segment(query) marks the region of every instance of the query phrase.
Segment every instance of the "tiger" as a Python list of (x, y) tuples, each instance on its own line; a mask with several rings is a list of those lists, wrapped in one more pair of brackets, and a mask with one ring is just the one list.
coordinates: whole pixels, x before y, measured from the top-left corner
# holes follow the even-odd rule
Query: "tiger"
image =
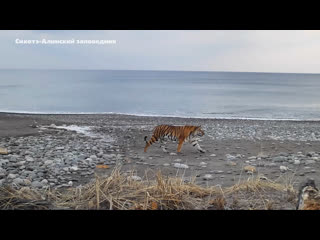
[(203, 130), (202, 131), (201, 126), (192, 126), (188, 125), (182, 126), (162, 125), (158, 125), (153, 129), (153, 133), (152, 136), (149, 141), (147, 140), (148, 136), (145, 136), (144, 141), (145, 139), (146, 144), (144, 150), (145, 153), (150, 145), (151, 146), (155, 141), (156, 143), (159, 139), (160, 141), (160, 146), (164, 152), (167, 152), (166, 147), (163, 145), (166, 144), (165, 139), (169, 139), (175, 141), (179, 140), (177, 151), (179, 154), (181, 151), (181, 149), (184, 142), (188, 142), (190, 143), (195, 147), (196, 147), (199, 152), (203, 153), (207, 152), (205, 150), (201, 148), (198, 142), (199, 138), (200, 137), (201, 137), (205, 134)]

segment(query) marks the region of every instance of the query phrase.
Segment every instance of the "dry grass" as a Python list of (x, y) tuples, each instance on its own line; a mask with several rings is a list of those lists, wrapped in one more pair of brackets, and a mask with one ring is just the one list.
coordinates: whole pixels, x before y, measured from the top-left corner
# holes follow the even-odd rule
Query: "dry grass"
[[(225, 189), (225, 194), (233, 197), (231, 198), (236, 199), (236, 203), (233, 203), (233, 208), (238, 209), (251, 209), (249, 210), (261, 209), (265, 210), (280, 209), (284, 206), (286, 208), (291, 207), (293, 210), (296, 199), (297, 193), (294, 189), (293, 186), (288, 184), (288, 182), (278, 182), (272, 181), (264, 177), (262, 179), (259, 175), (253, 178), (252, 178), (247, 181), (242, 181), (231, 187)], [(242, 206), (237, 202), (242, 202)]]
[(182, 179), (166, 177), (159, 172), (156, 175), (155, 180), (141, 181), (137, 181), (133, 180), (128, 176), (121, 174), (120, 168), (115, 168), (109, 177), (103, 178), (96, 177), (95, 181), (87, 185), (81, 189), (71, 189), (63, 194), (59, 199), (56, 206), (68, 207), (74, 209), (115, 209), (120, 210), (139, 209), (143, 210), (158, 209), (198, 209), (203, 207), (206, 203), (204, 197), (208, 196), (215, 191), (213, 188), (203, 188), (191, 183), (184, 183)]
[[(132, 179), (127, 175), (122, 174), (120, 168), (115, 168), (108, 177), (98, 177), (92, 182), (80, 188), (71, 188), (60, 191), (50, 189), (38, 191), (27, 188), (23, 188), (19, 190), (8, 187), (0, 188), (0, 209), (82, 209), (139, 210), (163, 210), (226, 209), (277, 209), (279, 205), (279, 201), (283, 201), (290, 204), (288, 193), (296, 195), (293, 188), (289, 189), (287, 185), (273, 182), (265, 179), (263, 180), (258, 177), (245, 181), (239, 182), (235, 185), (224, 189), (218, 186), (204, 187), (197, 185), (192, 181), (187, 183), (181, 178), (164, 176), (161, 172), (157, 172), (154, 180), (137, 181)], [(294, 202), (295, 198), (290, 199)]]
[(50, 202), (43, 196), (46, 195), (35, 190), (33, 190), (29, 188), (22, 188), (18, 190), (8, 186), (4, 187), (0, 187), (0, 209), (36, 209), (41, 210), (48, 209), (52, 206)]

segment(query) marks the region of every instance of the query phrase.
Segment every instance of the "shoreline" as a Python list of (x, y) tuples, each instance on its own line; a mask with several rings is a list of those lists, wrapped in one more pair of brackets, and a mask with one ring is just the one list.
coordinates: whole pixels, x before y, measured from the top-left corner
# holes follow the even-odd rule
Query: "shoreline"
[(118, 116), (141, 117), (147, 117), (168, 118), (187, 119), (210, 120), (224, 120), (229, 121), (227, 120), (233, 121), (231, 120), (252, 121), (274, 121), (279, 122), (277, 121), (284, 122), (319, 122), (320, 124), (320, 119), (278, 119), (270, 118), (272, 119), (265, 118), (233, 117), (228, 118), (226, 117), (189, 117), (185, 116), (165, 115), (159, 115), (153, 114), (155, 115), (149, 114), (151, 115), (143, 114), (137, 114), (121, 113), (105, 112), (99, 113), (95, 112), (85, 113), (60, 112), (56, 113), (42, 112), (28, 112), (20, 111), (22, 112), (17, 111), (11, 112), (4, 111), (0, 111), (0, 116), (1, 114), (14, 115), (19, 115), (42, 116), (69, 116), (67, 115), (76, 116), (82, 116), (91, 115), (95, 116), (112, 115)]

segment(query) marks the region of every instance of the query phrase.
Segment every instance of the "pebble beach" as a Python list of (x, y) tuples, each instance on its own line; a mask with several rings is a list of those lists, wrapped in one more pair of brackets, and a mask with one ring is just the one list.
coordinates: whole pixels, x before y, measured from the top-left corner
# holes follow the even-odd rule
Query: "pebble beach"
[[(163, 175), (181, 177), (187, 182), (193, 180), (199, 185), (208, 186), (231, 186), (240, 181), (257, 176), (275, 181), (288, 181), (296, 187), (306, 178), (312, 178), (319, 183), (320, 157), (320, 128), (318, 121), (284, 121), (238, 120), (160, 117), (148, 117), (112, 114), (80, 115), (43, 115), (0, 113), (0, 148), (3, 152), (0, 156), (0, 186), (10, 185), (16, 188), (27, 187), (40, 189), (47, 188), (56, 189), (81, 186), (91, 181), (97, 176), (108, 176), (115, 167), (120, 167), (123, 174), (131, 173), (131, 177), (138, 181), (154, 177), (157, 171), (161, 171)], [(173, 142), (167, 143), (168, 153), (164, 153), (157, 143), (152, 145), (145, 154), (143, 136), (151, 136), (153, 127), (159, 124), (186, 125), (201, 125), (205, 133), (200, 142), (206, 153), (200, 153), (188, 144), (184, 144), (181, 153), (176, 152), (177, 144)]]

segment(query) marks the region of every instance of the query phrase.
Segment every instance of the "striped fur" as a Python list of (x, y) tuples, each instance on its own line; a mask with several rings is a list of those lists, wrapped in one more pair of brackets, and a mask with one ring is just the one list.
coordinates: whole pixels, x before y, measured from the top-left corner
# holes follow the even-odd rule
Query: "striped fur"
[(201, 126), (180, 126), (162, 125), (158, 125), (160, 126), (156, 126), (153, 130), (153, 134), (149, 141), (148, 142), (147, 137), (146, 135), (144, 139), (146, 142), (146, 146), (145, 144), (144, 152), (146, 152), (148, 147), (152, 145), (155, 142), (160, 141), (161, 147), (165, 153), (166, 151), (167, 153), (165, 146), (162, 144), (165, 144), (165, 140), (168, 139), (175, 141), (179, 141), (178, 145), (177, 152), (181, 151), (182, 144), (185, 142), (190, 142), (193, 146), (197, 148), (197, 150), (201, 152), (206, 152), (200, 146), (198, 142), (199, 137), (203, 136), (204, 132), (201, 128)]

